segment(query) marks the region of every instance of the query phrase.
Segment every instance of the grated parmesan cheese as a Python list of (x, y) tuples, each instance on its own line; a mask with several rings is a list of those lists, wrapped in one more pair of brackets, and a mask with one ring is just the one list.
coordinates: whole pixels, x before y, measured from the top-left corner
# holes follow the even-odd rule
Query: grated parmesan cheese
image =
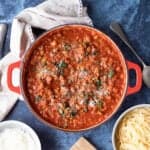
[(21, 129), (17, 128), (8, 128), (10, 129), (6, 129), (2, 131), (0, 131), (0, 150), (31, 150), (35, 149), (35, 144), (32, 138), (28, 133)]

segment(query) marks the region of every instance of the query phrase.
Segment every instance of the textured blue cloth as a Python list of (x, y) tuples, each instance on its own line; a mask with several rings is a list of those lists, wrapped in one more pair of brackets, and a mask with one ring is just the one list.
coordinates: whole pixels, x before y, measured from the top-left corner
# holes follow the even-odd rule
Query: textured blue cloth
[[(124, 55), (126, 59), (130, 60), (139, 64), (137, 60), (125, 45), (121, 42), (119, 38), (114, 35), (109, 29), (109, 25), (111, 21), (115, 20), (119, 22), (123, 27), (127, 34), (130, 41), (137, 52), (144, 60), (148, 64), (150, 64), (150, 0), (123, 0), (125, 1), (117, 0), (83, 0), (84, 5), (88, 6), (88, 12), (93, 21), (95, 27), (101, 30), (110, 36), (117, 44), (120, 48)], [(76, 141), (79, 137), (83, 136), (87, 138), (92, 144), (96, 146), (98, 150), (113, 150), (111, 141), (112, 129), (114, 124), (116, 120), (123, 111), (132, 106), (137, 104), (146, 103), (150, 103), (150, 90), (143, 84), (141, 91), (125, 98), (123, 103), (121, 107), (115, 115), (108, 121), (102, 125), (94, 129), (88, 131), (76, 133), (69, 133), (50, 128), (45, 125), (36, 119), (29, 110), (24, 102), (17, 102), (16, 106), (8, 116), (5, 120), (13, 119), (22, 121), (33, 127), (38, 134), (42, 144), (42, 150), (68, 150)], [(27, 7), (34, 6), (42, 0), (0, 0), (0, 22), (7, 22), (11, 24), (12, 19), (18, 12)], [(5, 55), (9, 51), (9, 47), (10, 25), (7, 37), (3, 51), (1, 51), (1, 57)], [(129, 74), (131, 84), (134, 83), (135, 78), (134, 73)]]

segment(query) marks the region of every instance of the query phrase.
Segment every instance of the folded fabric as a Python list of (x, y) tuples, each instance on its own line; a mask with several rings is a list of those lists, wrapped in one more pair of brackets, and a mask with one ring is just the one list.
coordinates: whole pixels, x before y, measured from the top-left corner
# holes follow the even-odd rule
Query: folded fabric
[[(13, 21), (12, 25), (10, 43), (10, 51), (0, 62), (1, 86), (0, 84), (1, 89), (0, 96), (0, 120), (1, 120), (6, 116), (13, 106), (18, 98), (22, 99), (21, 95), (18, 94), (12, 91), (8, 88), (7, 81), (7, 70), (9, 65), (19, 60), (20, 60), (23, 55), (23, 54), (30, 46), (34, 41), (35, 37), (32, 31), (32, 27), (40, 28), (41, 29), (48, 30), (54, 27), (61, 25), (74, 23), (90, 25), (92, 26), (92, 22), (90, 18), (88, 17), (85, 6), (84, 8), (80, 0), (48, 0), (44, 2), (35, 7), (25, 9), (16, 16)], [(19, 85), (19, 71), (17, 71), (13, 73), (12, 81), (15, 86)]]

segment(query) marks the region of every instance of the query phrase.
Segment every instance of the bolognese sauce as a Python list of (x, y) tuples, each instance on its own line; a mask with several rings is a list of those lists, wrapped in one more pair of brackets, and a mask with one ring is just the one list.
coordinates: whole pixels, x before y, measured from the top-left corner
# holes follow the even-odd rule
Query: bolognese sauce
[(124, 93), (125, 85), (125, 71), (121, 56), (118, 52), (106, 38), (104, 38), (103, 34), (89, 28), (74, 26), (66, 26), (65, 28), (61, 27), (48, 33), (34, 50), (29, 62), (27, 72), (27, 91), (31, 102), (37, 113), (43, 118), (52, 124), (61, 128), (72, 129), (81, 129), (90, 127), (105, 120), (115, 109)]

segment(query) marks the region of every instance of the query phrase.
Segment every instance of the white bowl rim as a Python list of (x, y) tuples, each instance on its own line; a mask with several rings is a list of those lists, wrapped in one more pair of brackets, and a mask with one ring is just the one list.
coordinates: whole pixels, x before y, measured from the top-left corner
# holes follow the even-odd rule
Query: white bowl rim
[(3, 129), (1, 130), (5, 129), (9, 128), (8, 129), (12, 127), (18, 127), (23, 130), (27, 132), (28, 134), (29, 132), (29, 134), (32, 138), (36, 145), (36, 150), (41, 150), (41, 143), (39, 138), (37, 134), (30, 126), (23, 122), (15, 120), (8, 120), (0, 122), (0, 129)]
[(140, 104), (132, 106), (124, 111), (119, 117), (116, 121), (113, 127), (112, 136), (112, 142), (113, 150), (118, 150), (116, 149), (115, 140), (115, 135), (117, 127), (122, 118), (129, 112), (137, 108), (146, 107), (150, 107), (150, 104)]

